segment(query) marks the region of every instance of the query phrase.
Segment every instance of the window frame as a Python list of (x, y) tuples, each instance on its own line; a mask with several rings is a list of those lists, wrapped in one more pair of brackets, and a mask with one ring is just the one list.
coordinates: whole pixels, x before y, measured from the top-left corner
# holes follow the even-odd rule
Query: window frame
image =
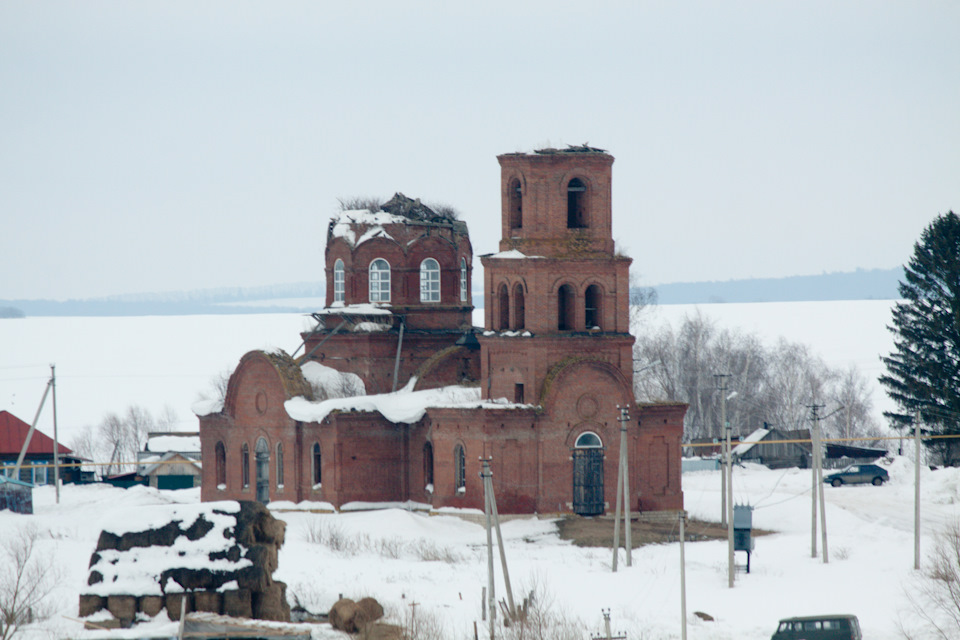
[(334, 263), (333, 276), (333, 289), (334, 293), (333, 300), (334, 303), (345, 303), (345, 268), (343, 260), (338, 258)]
[[(368, 300), (372, 303), (391, 303), (392, 269), (390, 264), (386, 259), (380, 258), (374, 258), (370, 263), (368, 269)], [(378, 265), (378, 263), (382, 263), (385, 267)]]
[(420, 303), (437, 303), (441, 302), (441, 271), (439, 262), (435, 258), (429, 257), (423, 260), (420, 265)]

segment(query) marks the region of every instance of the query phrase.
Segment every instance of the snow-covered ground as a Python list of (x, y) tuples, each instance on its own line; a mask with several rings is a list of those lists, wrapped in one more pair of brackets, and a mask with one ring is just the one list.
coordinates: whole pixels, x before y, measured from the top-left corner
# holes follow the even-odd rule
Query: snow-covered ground
[[(58, 430), (64, 443), (85, 426), (98, 424), (107, 412), (123, 413), (129, 405), (139, 405), (157, 415), (169, 406), (178, 417), (177, 430), (195, 429), (198, 424), (190, 409), (200, 393), (210, 390), (212, 380), (221, 373), (231, 371), (248, 350), (282, 348), (292, 354), (300, 345), (300, 332), (311, 326), (311, 319), (306, 315), (266, 313), (251, 315), (115, 317), (43, 317), (0, 320), (0, 407), (28, 422), (32, 421), (50, 374), (49, 364), (56, 364)], [(699, 313), (715, 320), (720, 327), (738, 328), (757, 334), (770, 343), (781, 337), (808, 345), (831, 366), (842, 368), (855, 363), (874, 386), (873, 398), (879, 419), (881, 410), (890, 407), (875, 380), (881, 371), (879, 356), (889, 352), (893, 343), (887, 330), (893, 301), (844, 301), (740, 304), (666, 305), (655, 307), (643, 317), (652, 327), (667, 321), (677, 326), (684, 316)], [(52, 436), (52, 413), (48, 404), (38, 423), (40, 429)], [(474, 324), (483, 325), (482, 308), (474, 314)]]
[[(739, 570), (734, 588), (728, 588), (726, 541), (685, 544), (688, 637), (695, 640), (769, 637), (781, 616), (851, 612), (859, 617), (866, 639), (899, 639), (898, 622), (912, 619), (906, 592), (920, 575), (913, 568), (913, 467), (909, 458), (898, 458), (888, 465), (891, 481), (883, 486), (826, 487), (829, 563), (811, 557), (810, 508), (811, 472), (793, 469), (773, 471), (755, 465), (735, 470), (734, 501), (754, 505), (754, 526), (775, 532), (757, 538), (749, 575)], [(401, 620), (417, 602), (417, 615), (433, 618), (444, 626), (443, 639), (472, 639), (474, 620), (484, 630), (480, 617), (482, 588), (487, 584), (484, 527), (453, 516), (390, 510), (336, 514), (274, 510), (289, 525), (276, 577), (288, 583), (288, 599), (296, 598), (308, 608), (324, 611), (339, 597), (376, 596), (394, 619)], [(624, 629), (631, 640), (681, 638), (680, 544), (651, 545), (633, 551), (633, 567), (626, 567), (622, 551), (618, 573), (610, 572), (611, 551), (598, 548), (579, 548), (559, 539), (554, 521), (525, 518), (503, 524), (510, 575), (518, 599), (536, 585), (553, 611), (595, 633), (603, 630), (602, 609), (610, 609), (614, 629)], [(88, 563), (103, 523), (123, 520), (131, 530), (155, 517), (155, 505), (198, 500), (197, 491), (161, 492), (141, 487), (125, 490), (104, 486), (66, 486), (58, 506), (51, 487), (35, 490), (36, 514), (28, 517), (0, 511), (0, 538), (6, 539), (19, 527), (35, 526), (41, 535), (40, 553), (53, 556), (61, 574), (60, 587), (53, 593), (59, 613), (27, 637), (91, 637), (75, 622), (77, 598), (85, 583)], [(922, 567), (927, 567), (933, 532), (960, 518), (960, 470), (922, 470)], [(682, 477), (686, 507), (693, 518), (718, 520), (720, 508), (720, 478), (717, 472), (695, 472)], [(171, 625), (153, 624), (139, 632), (170, 633)], [(502, 575), (497, 561), (497, 598), (504, 596)], [(708, 623), (693, 614), (699, 610), (716, 618)], [(319, 628), (314, 637), (341, 637)], [(744, 564), (745, 554), (737, 553), (737, 564)]]

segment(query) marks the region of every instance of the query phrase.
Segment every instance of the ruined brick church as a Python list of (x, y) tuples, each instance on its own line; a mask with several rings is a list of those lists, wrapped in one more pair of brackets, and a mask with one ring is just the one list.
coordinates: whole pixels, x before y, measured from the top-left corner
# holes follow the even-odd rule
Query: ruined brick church
[(480, 459), (489, 459), (500, 513), (604, 513), (615, 506), (620, 440), (619, 406), (630, 409), (626, 435), (631, 509), (647, 511), (682, 509), (680, 458), (684, 404), (637, 404), (634, 398), (628, 274), (631, 259), (615, 252), (611, 223), (612, 155), (585, 146), (501, 155), (501, 238), (498, 253), (483, 255), (484, 328), (472, 326), (472, 248), (465, 223), (399, 195), (378, 210), (342, 211), (329, 222), (325, 255), (326, 307), (313, 315), (317, 326), (302, 334), (302, 346), (295, 353), (252, 351), (244, 356), (231, 376), (223, 404), (198, 411), (203, 463), (202, 500), (316, 501), (338, 508), (404, 503), (435, 508), (484, 508)]

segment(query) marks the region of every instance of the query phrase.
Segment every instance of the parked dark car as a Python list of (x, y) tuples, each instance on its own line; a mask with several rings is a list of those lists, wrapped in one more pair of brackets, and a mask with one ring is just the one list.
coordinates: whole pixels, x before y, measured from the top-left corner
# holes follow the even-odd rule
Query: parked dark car
[(860, 465), (853, 465), (839, 472), (830, 474), (824, 477), (824, 482), (836, 487), (846, 484), (855, 484), (870, 483), (878, 487), (890, 479), (887, 471), (878, 465), (872, 464), (862, 464)]
[(858, 619), (853, 615), (826, 615), (818, 616), (794, 617), (780, 620), (777, 630), (770, 640), (861, 640), (861, 634)]

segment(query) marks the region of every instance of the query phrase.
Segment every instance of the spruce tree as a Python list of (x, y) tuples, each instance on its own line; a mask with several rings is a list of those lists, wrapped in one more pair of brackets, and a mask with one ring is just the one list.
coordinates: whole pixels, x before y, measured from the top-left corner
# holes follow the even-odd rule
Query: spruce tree
[(900, 300), (892, 311), (892, 323), (888, 328), (894, 335), (894, 351), (887, 357), (880, 357), (888, 372), (879, 379), (899, 409), (885, 413), (896, 429), (912, 427), (915, 416), (919, 413), (923, 433), (935, 436), (959, 436), (924, 440), (940, 464), (960, 465), (960, 217), (951, 211), (935, 219), (923, 232), (905, 269), (905, 278), (899, 285)]

